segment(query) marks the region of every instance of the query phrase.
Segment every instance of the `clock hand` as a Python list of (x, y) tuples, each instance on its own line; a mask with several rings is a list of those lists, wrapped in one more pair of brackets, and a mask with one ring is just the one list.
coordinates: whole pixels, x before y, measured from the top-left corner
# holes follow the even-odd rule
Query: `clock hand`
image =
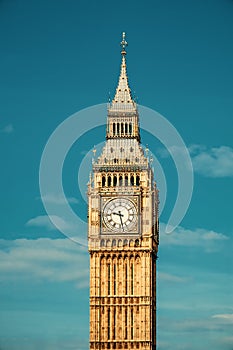
[(122, 212), (119, 211), (119, 215), (121, 223), (122, 229), (124, 231), (123, 223), (122, 218), (124, 215), (120, 213)]
[(115, 215), (119, 215), (117, 216), (123, 217), (125, 215), (121, 214), (120, 210), (118, 213), (113, 212), (112, 214)]

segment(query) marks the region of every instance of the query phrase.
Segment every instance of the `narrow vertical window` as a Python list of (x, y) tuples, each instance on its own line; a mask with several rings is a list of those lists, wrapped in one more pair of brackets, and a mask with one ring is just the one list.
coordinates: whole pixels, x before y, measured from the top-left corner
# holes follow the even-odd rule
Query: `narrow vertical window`
[(133, 291), (134, 287), (133, 289), (134, 285), (134, 266), (132, 262), (130, 267), (131, 273), (131, 293), (133, 296), (134, 290)]
[(108, 295), (110, 295), (110, 288), (111, 282), (110, 284), (111, 272), (111, 267), (109, 262), (107, 266), (108, 280), (107, 286), (108, 288)]
[(139, 186), (140, 184), (140, 176), (138, 174), (136, 177), (136, 186)]
[(119, 178), (119, 186), (122, 186), (122, 175), (120, 175)]
[(102, 187), (104, 187), (106, 183), (106, 179), (105, 176), (102, 176)]
[(118, 122), (117, 124), (117, 135), (121, 134), (120, 133), (120, 126)]
[(118, 176), (114, 175), (113, 180), (113, 186), (116, 186), (117, 184), (117, 177)]
[(133, 307), (131, 310), (131, 340), (133, 340), (133, 334), (134, 336), (133, 332), (134, 334), (133, 329), (133, 320), (134, 322), (133, 317)]
[(113, 134), (114, 136), (116, 131), (115, 124), (116, 123), (113, 123)]
[(108, 317), (107, 324), (107, 328), (108, 340), (110, 340), (110, 308), (108, 308), (107, 319)]
[(128, 175), (126, 175), (125, 178), (125, 186), (128, 186)]
[(127, 262), (125, 264), (125, 293), (127, 296), (127, 288), (128, 290), (127, 285), (128, 280), (126, 279), (128, 279)]
[(128, 132), (128, 125), (129, 124), (125, 123), (125, 133), (127, 136)]
[(114, 263), (113, 268), (113, 281), (114, 279), (113, 284), (113, 294), (116, 295), (116, 263)]
[(108, 176), (108, 187), (112, 186), (111, 185), (111, 176)]
[(117, 339), (116, 338), (116, 310), (114, 307), (113, 316), (113, 340)]
[(124, 125), (125, 124), (121, 123), (121, 133), (123, 136), (124, 132)]
[(132, 132), (132, 123), (129, 123), (129, 133), (131, 136)]
[(127, 328), (128, 324), (128, 319), (127, 315), (128, 317), (127, 312), (127, 306), (125, 309), (125, 339), (129, 338), (128, 337), (128, 331), (127, 333), (128, 330), (128, 326)]
[(135, 185), (134, 184), (134, 176), (132, 175), (131, 174), (130, 181), (131, 186)]

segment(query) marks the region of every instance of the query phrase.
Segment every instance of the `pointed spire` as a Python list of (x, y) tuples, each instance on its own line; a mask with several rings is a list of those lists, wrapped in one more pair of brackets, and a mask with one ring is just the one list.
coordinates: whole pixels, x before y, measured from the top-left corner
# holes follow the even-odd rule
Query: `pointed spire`
[(122, 40), (120, 44), (122, 48), (121, 52), (122, 56), (121, 69), (118, 84), (116, 91), (115, 96), (110, 106), (109, 111), (136, 111), (136, 104), (132, 97), (131, 92), (128, 81), (126, 65), (126, 47), (128, 44), (126, 40), (125, 39), (125, 32), (123, 32), (122, 35)]

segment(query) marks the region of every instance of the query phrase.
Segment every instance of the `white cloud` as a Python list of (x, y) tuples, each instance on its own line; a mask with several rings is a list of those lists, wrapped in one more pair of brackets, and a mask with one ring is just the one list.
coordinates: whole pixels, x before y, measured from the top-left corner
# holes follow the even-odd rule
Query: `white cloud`
[(42, 200), (45, 202), (54, 204), (63, 205), (67, 204), (67, 202), (73, 204), (77, 204), (78, 202), (78, 200), (76, 198), (72, 197), (65, 197), (65, 200), (64, 197), (58, 194), (48, 194), (48, 195), (41, 197), (41, 201)]
[(53, 240), (48, 238), (41, 238), (36, 240), (19, 239), (12, 241), (0, 240), (1, 249), (0, 252), (0, 280), (2, 281), (6, 280), (29, 279), (51, 281), (56, 282), (73, 281), (78, 288), (87, 287), (89, 282), (89, 267), (87, 250), (81, 247), (68, 239), (57, 239)]
[(185, 277), (181, 277), (176, 275), (170, 274), (168, 273), (158, 272), (158, 276), (159, 280), (163, 280), (168, 282), (183, 283), (189, 281), (190, 279)]
[(171, 234), (165, 234), (165, 226), (162, 222), (160, 225), (160, 237), (161, 243), (165, 245), (188, 246), (196, 246), (201, 247), (207, 251), (214, 251), (219, 248), (219, 243), (224, 241), (229, 240), (229, 237), (221, 233), (216, 232), (211, 230), (202, 229), (198, 229), (198, 228), (194, 230), (186, 229), (180, 226), (175, 229)]
[(198, 145), (193, 145), (188, 148), (192, 156), (192, 160), (195, 171), (200, 174), (206, 177), (218, 178), (219, 177), (229, 177), (233, 176), (233, 149), (229, 147), (225, 146), (215, 147), (208, 149), (204, 146)]
[(0, 129), (0, 132), (3, 133), (9, 134), (13, 132), (14, 130), (13, 125), (11, 124), (9, 124), (4, 127), (5, 128)]
[(212, 318), (217, 319), (221, 321), (232, 323), (233, 323), (233, 313), (229, 314), (217, 314), (212, 316)]
[[(29, 220), (26, 224), (26, 226), (37, 227), (42, 227), (50, 231), (52, 230), (56, 230), (57, 228), (58, 227), (61, 231), (64, 230), (71, 228), (70, 224), (69, 224), (62, 218), (58, 216), (54, 215), (49, 216), (45, 215), (43, 216), (38, 216)], [(51, 221), (52, 220), (54, 221), (56, 225), (55, 227)]]

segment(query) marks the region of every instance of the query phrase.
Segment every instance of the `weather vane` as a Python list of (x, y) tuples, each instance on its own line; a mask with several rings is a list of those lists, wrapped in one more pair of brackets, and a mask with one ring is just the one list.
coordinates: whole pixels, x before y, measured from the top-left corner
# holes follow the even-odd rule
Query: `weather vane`
[(125, 32), (123, 32), (122, 35), (122, 40), (120, 44), (122, 48), (122, 49), (121, 53), (124, 54), (126, 54), (126, 50), (125, 49), (128, 44), (126, 40), (125, 39)]

